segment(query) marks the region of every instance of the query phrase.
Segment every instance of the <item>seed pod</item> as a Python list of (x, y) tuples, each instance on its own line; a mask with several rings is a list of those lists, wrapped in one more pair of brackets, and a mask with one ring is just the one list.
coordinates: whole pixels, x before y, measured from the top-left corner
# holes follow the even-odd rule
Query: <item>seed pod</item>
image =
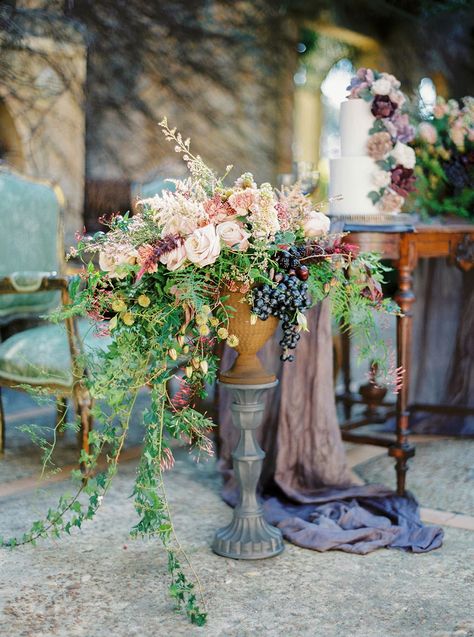
[(177, 360), (178, 354), (177, 356), (177, 351), (173, 348), (172, 348), (168, 350), (168, 354), (171, 359), (173, 360)]
[(123, 321), (125, 325), (130, 326), (134, 324), (134, 318), (132, 313), (128, 312), (127, 312), (122, 315), (122, 321)]
[(116, 312), (122, 312), (126, 311), (127, 307), (125, 303), (122, 299), (115, 299), (112, 303), (112, 309)]
[(202, 360), (200, 363), (200, 365), (201, 369), (204, 374), (207, 374), (208, 370), (208, 363), (206, 360)]
[(325, 283), (323, 289), (325, 294), (328, 294), (331, 288), (331, 287), (330, 283)]
[(197, 357), (193, 357), (191, 361), (192, 365), (196, 370), (199, 369), (200, 365), (200, 359)]
[(251, 325), (255, 325), (257, 321), (257, 315), (252, 313), (250, 316), (250, 323)]
[(138, 297), (138, 304), (143, 307), (145, 308), (149, 306), (151, 301), (150, 302), (150, 298), (147, 295), (143, 294)]
[(192, 374), (193, 374), (193, 370), (192, 366), (187, 366), (185, 369), (185, 374), (187, 378), (191, 378)]
[(180, 347), (183, 347), (185, 340), (184, 336), (180, 334), (181, 335), (178, 335), (176, 339)]
[(185, 354), (189, 353), (189, 349), (190, 349), (188, 345), (184, 345), (186, 346), (183, 346), (183, 353)]
[(210, 331), (209, 327), (206, 325), (202, 325), (200, 326), (199, 327), (199, 333), (201, 336), (205, 336), (209, 335)]

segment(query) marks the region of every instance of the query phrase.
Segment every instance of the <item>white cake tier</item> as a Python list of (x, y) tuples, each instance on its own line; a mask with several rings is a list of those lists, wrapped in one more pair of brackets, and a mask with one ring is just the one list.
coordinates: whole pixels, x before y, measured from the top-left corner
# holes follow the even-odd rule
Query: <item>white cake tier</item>
[(375, 119), (371, 112), (371, 103), (359, 98), (355, 99), (349, 99), (341, 104), (340, 117), (341, 157), (360, 157), (367, 154), (367, 143), (369, 135), (369, 131), (372, 127)]
[(330, 160), (329, 197), (342, 195), (343, 200), (330, 202), (330, 214), (375, 214), (379, 212), (367, 195), (375, 189), (372, 180), (372, 175), (377, 169), (375, 162), (369, 156), (361, 157), (343, 157)]

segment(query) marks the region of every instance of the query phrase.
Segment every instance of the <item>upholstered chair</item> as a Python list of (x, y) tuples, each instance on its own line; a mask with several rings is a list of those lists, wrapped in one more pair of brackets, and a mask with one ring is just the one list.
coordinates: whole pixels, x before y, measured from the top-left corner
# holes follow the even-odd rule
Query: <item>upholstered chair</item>
[[(80, 422), (81, 432), (80, 440), (84, 450), (88, 451), (88, 436), (91, 425), (91, 401), (84, 381), (86, 373), (80, 353), (85, 348), (104, 347), (108, 344), (93, 334), (87, 322), (80, 322), (79, 327), (71, 317), (60, 323), (52, 323), (45, 320), (36, 325), (36, 319), (43, 318), (52, 310), (69, 303), (68, 278), (61, 274), (63, 258), (61, 228), (62, 194), (59, 189), (1, 168), (0, 173), (0, 326), (17, 319), (35, 319), (35, 325), (16, 333), (0, 343), (0, 387), (5, 386), (19, 390), (33, 388), (45, 390), (57, 398), (57, 426), (65, 416), (68, 396), (70, 397)], [(0, 453), (5, 449), (5, 418), (0, 394)]]

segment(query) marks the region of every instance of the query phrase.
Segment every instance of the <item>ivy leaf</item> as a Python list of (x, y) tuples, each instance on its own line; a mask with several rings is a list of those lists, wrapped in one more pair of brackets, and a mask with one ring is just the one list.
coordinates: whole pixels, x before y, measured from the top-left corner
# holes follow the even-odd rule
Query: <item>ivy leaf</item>
[(375, 204), (381, 199), (381, 195), (376, 191), (371, 191), (367, 195), (372, 202), (374, 204)]

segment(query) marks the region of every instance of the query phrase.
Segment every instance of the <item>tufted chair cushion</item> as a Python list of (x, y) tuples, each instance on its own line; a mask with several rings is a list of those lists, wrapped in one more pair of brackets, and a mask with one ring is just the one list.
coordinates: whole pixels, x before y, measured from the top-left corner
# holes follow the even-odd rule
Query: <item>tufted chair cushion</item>
[[(67, 390), (72, 387), (73, 379), (70, 353), (65, 324), (48, 324), (25, 330), (12, 336), (0, 344), (0, 380), (5, 379), (9, 381), (34, 385), (59, 385)], [(110, 338), (97, 336), (87, 320), (78, 321), (79, 332), (85, 351), (93, 349), (106, 349), (110, 343)]]

